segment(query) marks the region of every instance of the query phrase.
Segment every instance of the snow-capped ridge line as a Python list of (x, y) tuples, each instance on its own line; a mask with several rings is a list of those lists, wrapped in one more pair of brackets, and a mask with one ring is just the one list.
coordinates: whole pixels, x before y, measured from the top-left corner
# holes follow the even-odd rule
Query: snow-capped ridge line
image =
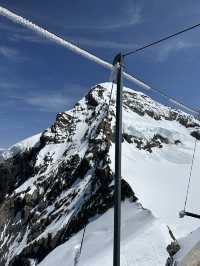
[[(191, 115), (181, 110), (175, 109), (166, 105), (162, 104), (157, 101), (153, 100), (151, 97), (140, 91), (129, 88), (124, 86), (123, 88), (123, 92), (126, 93), (130, 93), (130, 95), (132, 95), (136, 94), (137, 96), (136, 100), (147, 102), (151, 107), (151, 105), (161, 110), (164, 112), (172, 110), (177, 113), (181, 115), (186, 115), (184, 116), (192, 117)], [(30, 137), (22, 140), (13, 145), (7, 149), (3, 151), (5, 159), (6, 158), (10, 157), (18, 152), (23, 151), (23, 150), (27, 144), (28, 149), (38, 144), (39, 144), (39, 138), (41, 137), (42, 133), (40, 133)], [(91, 87), (91, 91), (98, 91), (98, 86), (102, 87), (107, 91), (104, 95), (104, 99), (108, 104), (111, 93), (112, 88), (113, 89), (112, 100), (116, 101), (116, 84), (115, 84), (111, 82), (103, 82), (95, 85)], [(86, 102), (86, 96), (83, 96), (78, 102), (84, 109)], [(75, 107), (72, 108), (72, 109), (64, 111), (63, 113), (69, 114), (73, 115), (73, 111)], [(199, 121), (195, 119), (197, 123), (200, 123)], [(141, 96), (142, 98), (139, 97)], [(76, 103), (75, 106), (77, 105)]]
[(6, 158), (6, 160), (11, 157), (15, 156), (16, 154), (24, 152), (25, 150), (29, 151), (28, 150), (34, 147), (36, 147), (40, 145), (40, 141), (41, 133), (34, 135), (28, 138), (22, 140), (13, 145), (5, 151), (4, 151), (2, 155), (5, 160)]

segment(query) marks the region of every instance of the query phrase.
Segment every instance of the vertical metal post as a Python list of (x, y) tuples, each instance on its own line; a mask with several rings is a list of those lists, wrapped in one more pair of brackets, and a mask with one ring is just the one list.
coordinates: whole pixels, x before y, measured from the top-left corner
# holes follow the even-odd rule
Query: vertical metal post
[(114, 239), (113, 260), (113, 266), (120, 266), (120, 245), (121, 223), (121, 154), (122, 132), (122, 100), (123, 78), (123, 58), (122, 54), (118, 54), (113, 62), (118, 64), (117, 75), (117, 87), (116, 108), (116, 121), (115, 142), (115, 181), (114, 202)]

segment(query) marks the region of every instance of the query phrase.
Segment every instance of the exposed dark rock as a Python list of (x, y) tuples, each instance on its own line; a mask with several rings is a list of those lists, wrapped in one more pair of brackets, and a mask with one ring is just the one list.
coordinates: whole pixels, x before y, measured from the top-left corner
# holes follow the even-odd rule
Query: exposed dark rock
[(169, 144), (169, 142), (168, 138), (164, 137), (159, 134), (155, 134), (157, 135), (154, 135), (153, 139), (151, 140), (154, 141), (160, 140), (162, 143)]
[(74, 124), (72, 123), (76, 118), (70, 115), (65, 112), (62, 112), (57, 115), (55, 123), (48, 129), (44, 131), (41, 137), (41, 142), (45, 144), (45, 145), (48, 144), (54, 143), (54, 144), (58, 143), (62, 143), (66, 141), (70, 136), (73, 132), (75, 128)]
[(171, 109), (170, 111), (169, 109), (169, 115), (164, 118), (167, 120), (172, 121), (177, 120), (178, 116), (179, 118), (179, 113)]
[(177, 264), (174, 264), (174, 260), (173, 257), (171, 257), (167, 258), (167, 260), (165, 266), (177, 266)]
[(132, 189), (127, 182), (123, 179), (121, 181), (122, 197), (122, 200), (125, 200), (127, 198), (131, 199), (134, 202), (138, 200), (136, 196), (135, 195), (135, 194)]
[(124, 138), (126, 142), (127, 141), (129, 143), (133, 143), (133, 139), (132, 141), (133, 136), (126, 133), (123, 133), (123, 140)]
[(146, 113), (151, 117), (156, 120), (160, 120), (161, 118), (161, 116), (153, 111), (151, 110), (145, 110), (145, 114)]
[(144, 144), (142, 139), (134, 138), (134, 143), (135, 143), (137, 148), (141, 150), (143, 148)]
[(98, 103), (93, 95), (92, 91), (93, 93), (92, 89), (86, 96), (87, 101), (90, 106), (94, 107), (98, 106)]
[(11, 261), (10, 266), (31, 266), (30, 261), (26, 258), (24, 258), (20, 256), (19, 256), (17, 257), (16, 257)]
[(83, 158), (83, 159), (76, 170), (74, 174), (75, 177), (77, 178), (81, 178), (85, 176), (85, 175), (91, 167), (90, 164), (90, 160), (86, 158)]
[(198, 140), (200, 140), (200, 131), (193, 131), (191, 132), (191, 136), (192, 136)]
[(199, 127), (200, 125), (197, 123), (196, 123), (192, 117), (188, 115), (187, 116), (185, 115), (179, 115), (177, 119), (178, 122), (179, 120), (180, 124), (181, 124), (187, 128), (192, 127), (190, 128)]
[(0, 203), (1, 203), (7, 193), (10, 194), (18, 187), (28, 179), (29, 177), (34, 175), (36, 171), (35, 165), (37, 153), (44, 147), (41, 143), (40, 145), (29, 150), (24, 151), (26, 152), (16, 154), (15, 156), (6, 160), (0, 161)]
[(151, 141), (147, 142), (148, 143), (144, 146), (144, 150), (146, 150), (151, 153), (152, 153), (152, 148), (157, 148), (155, 147), (160, 148), (162, 148), (163, 147), (160, 140), (156, 139), (152, 139)]
[(174, 143), (175, 144), (177, 145), (183, 143), (179, 140), (175, 140)]
[(171, 244), (167, 246), (167, 250), (171, 258), (172, 257), (181, 249), (179, 248), (181, 248), (179, 243), (176, 241), (172, 242), (171, 243)]

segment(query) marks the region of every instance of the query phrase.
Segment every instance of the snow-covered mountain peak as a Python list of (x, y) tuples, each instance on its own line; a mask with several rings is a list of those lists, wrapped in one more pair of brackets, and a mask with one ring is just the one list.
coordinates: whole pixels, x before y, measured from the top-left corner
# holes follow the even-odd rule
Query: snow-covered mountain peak
[[(104, 262), (100, 259), (101, 253), (96, 254), (95, 250), (102, 248), (105, 266), (111, 265), (112, 249), (111, 242), (112, 236), (113, 178), (114, 173), (115, 125), (115, 109), (116, 85), (109, 83), (103, 83), (93, 87), (71, 110), (59, 113), (54, 123), (42, 133), (18, 143), (10, 148), (4, 155), (4, 160), (0, 160), (0, 176), (1, 180), (0, 195), (0, 207), (1, 211), (0, 228), (0, 266), (7, 265), (49, 265), (54, 254), (58, 261), (63, 251), (60, 245), (64, 244), (68, 257), (60, 266), (65, 264), (71, 266), (77, 254), (78, 241), (84, 227), (87, 223), (89, 228), (87, 246), (93, 246), (98, 234), (102, 242), (97, 243), (89, 257), (83, 257), (84, 265), (100, 265)], [(131, 256), (131, 250), (137, 241), (137, 261), (141, 262), (138, 266), (159, 266), (166, 261), (167, 255), (165, 248), (170, 241), (164, 224), (168, 224), (175, 229), (176, 235), (183, 235), (198, 226), (185, 220), (181, 225), (177, 218), (178, 211), (182, 208), (187, 180), (188, 167), (191, 161), (193, 143), (195, 138), (200, 138), (199, 127), (199, 122), (190, 115), (180, 111), (164, 106), (142, 93), (124, 87), (123, 98), (122, 191), (122, 199), (123, 249)], [(147, 250), (149, 245), (148, 257), (152, 254), (152, 261), (145, 260), (143, 249)], [(198, 167), (194, 166), (194, 178), (198, 184), (197, 176)], [(193, 191), (192, 202), (197, 195), (198, 190)], [(159, 249), (159, 256), (154, 256), (152, 252)], [(151, 243), (145, 244), (145, 236)], [(193, 209), (198, 207), (192, 204)], [(127, 264), (124, 259), (123, 266)]]

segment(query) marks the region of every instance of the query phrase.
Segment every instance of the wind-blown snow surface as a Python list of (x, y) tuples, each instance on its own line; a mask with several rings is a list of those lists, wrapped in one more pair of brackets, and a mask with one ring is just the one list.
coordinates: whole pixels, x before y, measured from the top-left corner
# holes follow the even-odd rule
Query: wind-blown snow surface
[[(148, 210), (142, 209), (140, 205), (136, 203), (133, 207), (129, 202), (122, 203), (122, 225), (121, 229), (122, 233), (121, 244), (121, 266), (133, 266), (137, 265), (148, 266), (158, 266), (165, 265), (166, 259), (168, 255), (166, 251), (166, 246), (170, 240), (166, 226), (159, 223), (151, 214)], [(79, 261), (79, 266), (99, 266), (101, 265), (108, 266), (112, 265), (113, 243), (113, 208), (105, 214), (89, 224), (86, 230), (85, 238), (81, 255)], [(56, 265), (63, 266), (70, 266), (75, 265), (75, 260), (76, 254), (79, 250), (83, 232), (81, 230), (78, 234), (71, 238), (71, 240), (55, 249), (39, 266), (52, 266)]]
[[(26, 171), (23, 181), (17, 176), (20, 181), (17, 183), (13, 194), (6, 198), (15, 204), (17, 199), (22, 205), (24, 213), (20, 214), (19, 208), (16, 216), (6, 220), (5, 224), (0, 225), (3, 229), (0, 235), (0, 248), (7, 248), (4, 255), (7, 266), (14, 257), (21, 255), (23, 258), (33, 258), (32, 264), (36, 266), (38, 248), (40, 252), (40, 266), (51, 265), (73, 265), (80, 243), (82, 231), (78, 232), (72, 227), (71, 231), (75, 234), (67, 234), (64, 242), (63, 237), (71, 221), (79, 215), (79, 224), (87, 209), (82, 209), (91, 196), (89, 191), (93, 188), (94, 198), (86, 207), (90, 208), (94, 200), (99, 201), (98, 192), (95, 187), (101, 188), (106, 181), (102, 177), (110, 178), (109, 169), (114, 170), (114, 151), (115, 147), (113, 134), (115, 123), (115, 85), (108, 117), (106, 112), (111, 92), (111, 83), (104, 83), (97, 86), (70, 111), (59, 114), (54, 125), (41, 134), (28, 139), (13, 146), (5, 154), (5, 158), (10, 162), (13, 156), (19, 158), (25, 154), (29, 161), (29, 151), (34, 150), (31, 160), (31, 168)], [(198, 221), (185, 218), (180, 220), (177, 214), (183, 207), (195, 138), (191, 135), (199, 136), (199, 122), (189, 115), (180, 111), (173, 110), (154, 101), (142, 93), (124, 87), (123, 104), (123, 133), (122, 156), (122, 176), (131, 187), (138, 198), (138, 203), (132, 203), (127, 200), (122, 204), (122, 266), (134, 265), (141, 266), (159, 266), (164, 265), (167, 258), (166, 246), (170, 241), (167, 231), (167, 224), (171, 227), (176, 237), (183, 237), (198, 227)], [(90, 213), (90, 222), (87, 229), (79, 266), (89, 266), (112, 265), (113, 213), (110, 194), (103, 194), (106, 200), (101, 206), (107, 205), (102, 216), (95, 214), (94, 209)], [(189, 199), (187, 207), (189, 211), (197, 211), (199, 207), (198, 201), (200, 182), (198, 178), (198, 156), (194, 168)], [(8, 240), (10, 232), (9, 226), (17, 225), (13, 230), (21, 230), (17, 235), (15, 234)], [(200, 150), (199, 144), (197, 148), (197, 156)], [(103, 187), (103, 192), (107, 191), (107, 187)], [(113, 184), (107, 183), (108, 189)], [(52, 242), (48, 243), (49, 235)]]

